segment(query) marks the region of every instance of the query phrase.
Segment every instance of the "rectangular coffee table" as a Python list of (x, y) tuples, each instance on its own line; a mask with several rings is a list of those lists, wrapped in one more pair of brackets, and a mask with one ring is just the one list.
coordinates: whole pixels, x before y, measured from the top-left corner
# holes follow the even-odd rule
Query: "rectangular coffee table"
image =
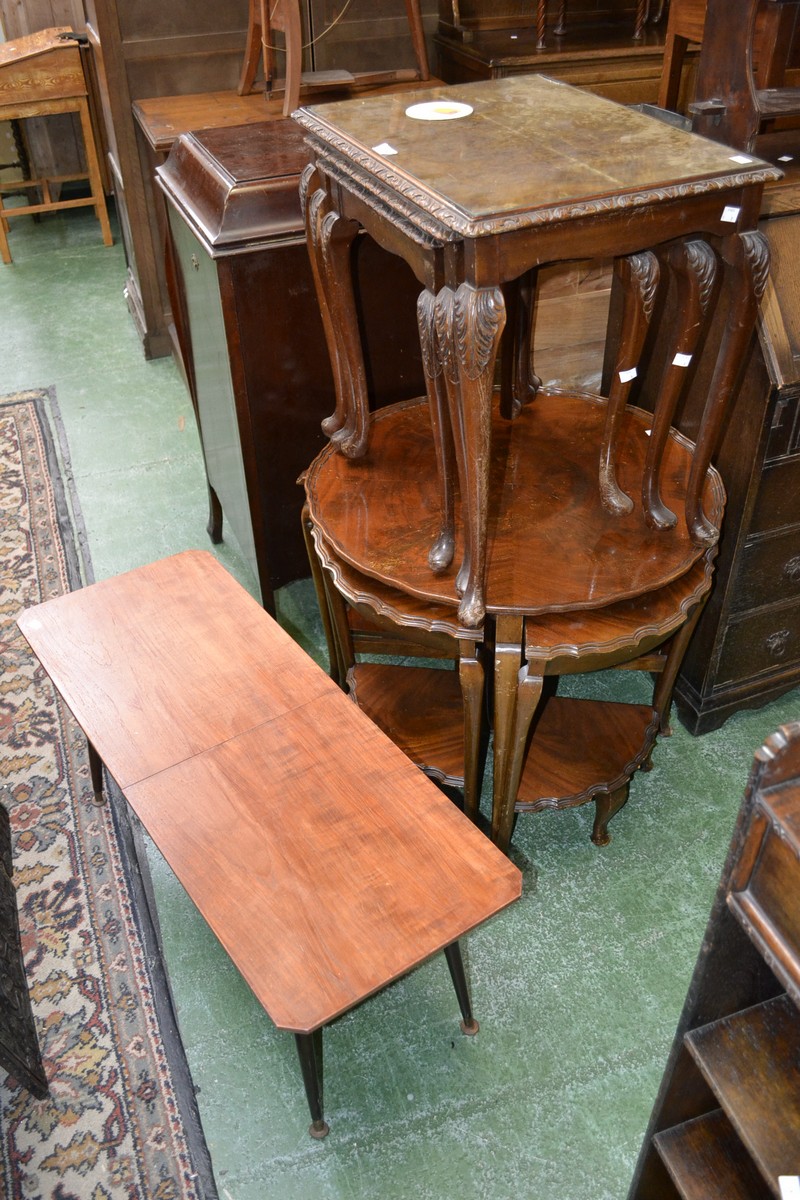
[(321, 1088), (321, 1027), (443, 949), (455, 984), (465, 1033), (476, 1032), (458, 945), (461, 936), (520, 897), (521, 873), (391, 742), (207, 552), (186, 552), (34, 607), (21, 614), (18, 625), (89, 739), (96, 797), (101, 796), (100, 760), (273, 1021), (296, 1037), (315, 1137), (326, 1135)]

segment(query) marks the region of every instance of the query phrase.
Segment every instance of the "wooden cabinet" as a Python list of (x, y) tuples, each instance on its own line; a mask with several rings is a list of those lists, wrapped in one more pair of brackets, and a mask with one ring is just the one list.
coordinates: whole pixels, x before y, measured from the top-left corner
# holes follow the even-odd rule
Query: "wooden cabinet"
[[(770, 283), (763, 302), (761, 324), (744, 367), (743, 382), (716, 461), (729, 493), (714, 590), (691, 643), (676, 686), (675, 699), (682, 722), (695, 734), (717, 728), (734, 710), (764, 703), (800, 683), (800, 387), (800, 271), (796, 249), (800, 243), (800, 212), (766, 218), (760, 225), (770, 245), (772, 263)], [(704, 381), (695, 391), (702, 396)]]
[[(325, 442), (319, 423), (335, 409), (333, 379), (307, 251), (298, 190), (299, 175), (309, 158), (300, 128), (290, 119), (182, 135), (159, 174), (167, 199), (174, 250), (178, 320), (202, 438), (214, 509), (218, 503), (260, 582), (263, 604), (271, 609), (273, 588), (309, 573), (301, 526), (302, 490), (297, 481)], [(367, 345), (369, 389), (375, 406), (421, 394), (425, 392), (414, 306), (419, 286), (406, 264), (362, 236), (354, 248), (360, 318)], [(212, 536), (219, 536), (219, 511), (212, 513)]]
[[(662, 66), (666, 17), (657, 23), (647, 22), (642, 37), (634, 39), (637, 4), (632, 0), (575, 0), (566, 6), (566, 30), (560, 37), (556, 32), (559, 5), (553, 0), (547, 4), (545, 46), (538, 45), (537, 6), (528, 0), (500, 0), (488, 5), (479, 0), (439, 0), (439, 22), (435, 43), (437, 58), (433, 65), (439, 76), (449, 84), (526, 73), (543, 73), (617, 101), (630, 104), (656, 102)], [(697, 50), (693, 46), (687, 54), (684, 93), (689, 89)], [(649, 6), (655, 16), (658, 5)]]
[(701, 950), (628, 1200), (760, 1200), (780, 1195), (779, 1177), (796, 1177), (800, 1166), (800, 747), (800, 723), (780, 728), (757, 753)]

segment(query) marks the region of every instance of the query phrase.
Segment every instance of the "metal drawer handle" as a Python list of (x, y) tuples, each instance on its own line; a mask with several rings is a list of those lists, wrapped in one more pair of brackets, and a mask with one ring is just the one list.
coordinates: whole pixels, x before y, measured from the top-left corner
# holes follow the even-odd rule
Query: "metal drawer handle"
[(783, 569), (783, 573), (786, 578), (793, 582), (800, 580), (800, 555), (793, 557), (786, 562)]
[(772, 657), (779, 658), (785, 654), (790, 637), (790, 629), (784, 629), (770, 634), (765, 640), (765, 644), (768, 651)]

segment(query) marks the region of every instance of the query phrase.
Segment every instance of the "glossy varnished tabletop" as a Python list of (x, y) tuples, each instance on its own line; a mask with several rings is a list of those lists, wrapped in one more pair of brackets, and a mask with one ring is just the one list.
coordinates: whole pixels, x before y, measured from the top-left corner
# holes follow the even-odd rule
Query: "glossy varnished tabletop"
[(159, 849), (277, 1026), (298, 1033), (310, 1033), (451, 943), (520, 896), (520, 873), (349, 699), (208, 553), (187, 552), (46, 603), (21, 614), (19, 626)]

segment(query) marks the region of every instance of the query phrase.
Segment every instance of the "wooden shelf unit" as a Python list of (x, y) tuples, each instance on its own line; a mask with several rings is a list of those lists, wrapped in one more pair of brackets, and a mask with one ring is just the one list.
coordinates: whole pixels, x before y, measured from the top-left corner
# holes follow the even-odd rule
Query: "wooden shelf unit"
[(754, 1200), (781, 1195), (779, 1177), (795, 1175), (800, 1167), (800, 907), (797, 897), (800, 877), (800, 722), (780, 728), (757, 753), (695, 971), (641, 1154), (628, 1200)]

